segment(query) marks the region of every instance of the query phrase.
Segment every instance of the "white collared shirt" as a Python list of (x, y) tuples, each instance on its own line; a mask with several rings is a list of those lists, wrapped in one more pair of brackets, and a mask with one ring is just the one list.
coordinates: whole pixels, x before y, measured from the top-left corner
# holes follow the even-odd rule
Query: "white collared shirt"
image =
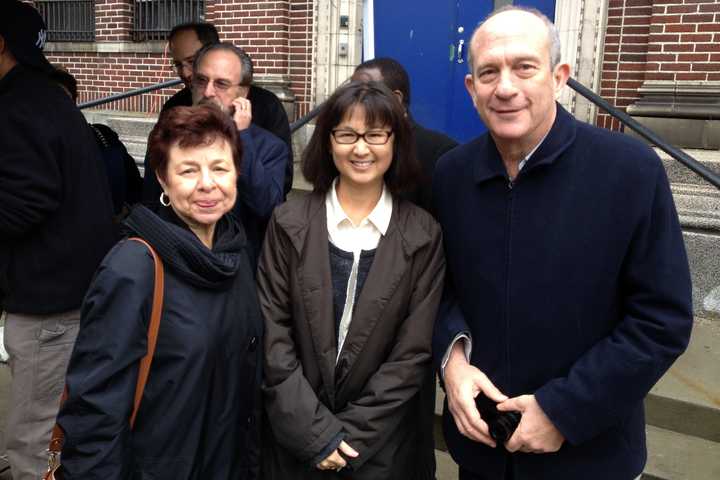
[(392, 196), (384, 184), (382, 193), (378, 202), (368, 216), (356, 226), (345, 212), (342, 207), (337, 196), (337, 177), (327, 193), (325, 200), (328, 236), (330, 241), (339, 249), (353, 253), (353, 263), (347, 286), (346, 297), (340, 324), (338, 339), (338, 357), (342, 349), (351, 322), (354, 305), (359, 261), (361, 250), (371, 250), (377, 248), (381, 237), (386, 234), (392, 213)]

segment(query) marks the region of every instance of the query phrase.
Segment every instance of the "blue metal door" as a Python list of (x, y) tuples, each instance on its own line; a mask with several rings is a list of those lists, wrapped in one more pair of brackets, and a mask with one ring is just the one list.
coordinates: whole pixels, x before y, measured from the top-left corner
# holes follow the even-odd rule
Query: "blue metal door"
[[(467, 60), (467, 47), (474, 27), (494, 9), (496, 3), (511, 3), (491, 0), (400, 0), (388, 1), (376, 0), (374, 4), (375, 57), (389, 56), (400, 61), (407, 70), (411, 79), (411, 111), (415, 119), (426, 127), (444, 132), (461, 142), (467, 141), (484, 131), (484, 127), (472, 105), (464, 86), (464, 77), (468, 71)], [(514, 4), (536, 7), (553, 20), (556, 0), (515, 0)]]

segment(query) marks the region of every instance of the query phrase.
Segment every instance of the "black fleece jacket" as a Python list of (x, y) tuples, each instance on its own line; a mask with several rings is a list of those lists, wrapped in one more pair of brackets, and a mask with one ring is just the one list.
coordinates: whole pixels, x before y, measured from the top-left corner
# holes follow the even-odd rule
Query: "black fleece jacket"
[(78, 308), (95, 270), (115, 239), (108, 183), (93, 134), (82, 115), (67, 94), (40, 74), (18, 65), (0, 79), (0, 303), (8, 312), (28, 314), (47, 314), (58, 313)]

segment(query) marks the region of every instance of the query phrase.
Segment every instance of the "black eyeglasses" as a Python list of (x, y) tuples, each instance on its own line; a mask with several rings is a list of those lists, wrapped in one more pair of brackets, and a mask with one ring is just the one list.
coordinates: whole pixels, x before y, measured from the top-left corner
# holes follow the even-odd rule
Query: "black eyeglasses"
[(362, 134), (358, 133), (353, 130), (339, 129), (330, 131), (336, 143), (341, 144), (355, 144), (361, 137), (368, 145), (382, 145), (386, 144), (393, 133), (392, 130), (388, 131), (382, 130), (369, 130)]
[(200, 89), (204, 89), (208, 84), (212, 82), (214, 89), (221, 91), (226, 91), (233, 87), (241, 86), (244, 84), (240, 83), (234, 84), (228, 80), (222, 79), (215, 79), (211, 80), (204, 76), (197, 74), (193, 76), (192, 82), (192, 86)]

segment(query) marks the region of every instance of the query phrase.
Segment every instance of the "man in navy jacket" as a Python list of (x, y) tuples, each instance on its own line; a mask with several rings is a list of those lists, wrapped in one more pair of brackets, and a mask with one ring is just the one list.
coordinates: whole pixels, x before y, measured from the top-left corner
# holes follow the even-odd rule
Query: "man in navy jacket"
[[(495, 12), (477, 28), (471, 39), (467, 89), (489, 133), (442, 156), (435, 172), (434, 197), (446, 244), (448, 286), (436, 326), (434, 349), (447, 394), (443, 427), (450, 452), (460, 466), (460, 479), (633, 479), (642, 472), (646, 459), (643, 398), (687, 345), (692, 323), (690, 276), (679, 223), (663, 165), (651, 149), (634, 139), (578, 122), (554, 101), (567, 80), (570, 66), (560, 63), (559, 39), (553, 24), (539, 12), (510, 6)], [(522, 413), (518, 428), (504, 444), (496, 444), (475, 404), (476, 395), (483, 395), (498, 403), (497, 409)]]

